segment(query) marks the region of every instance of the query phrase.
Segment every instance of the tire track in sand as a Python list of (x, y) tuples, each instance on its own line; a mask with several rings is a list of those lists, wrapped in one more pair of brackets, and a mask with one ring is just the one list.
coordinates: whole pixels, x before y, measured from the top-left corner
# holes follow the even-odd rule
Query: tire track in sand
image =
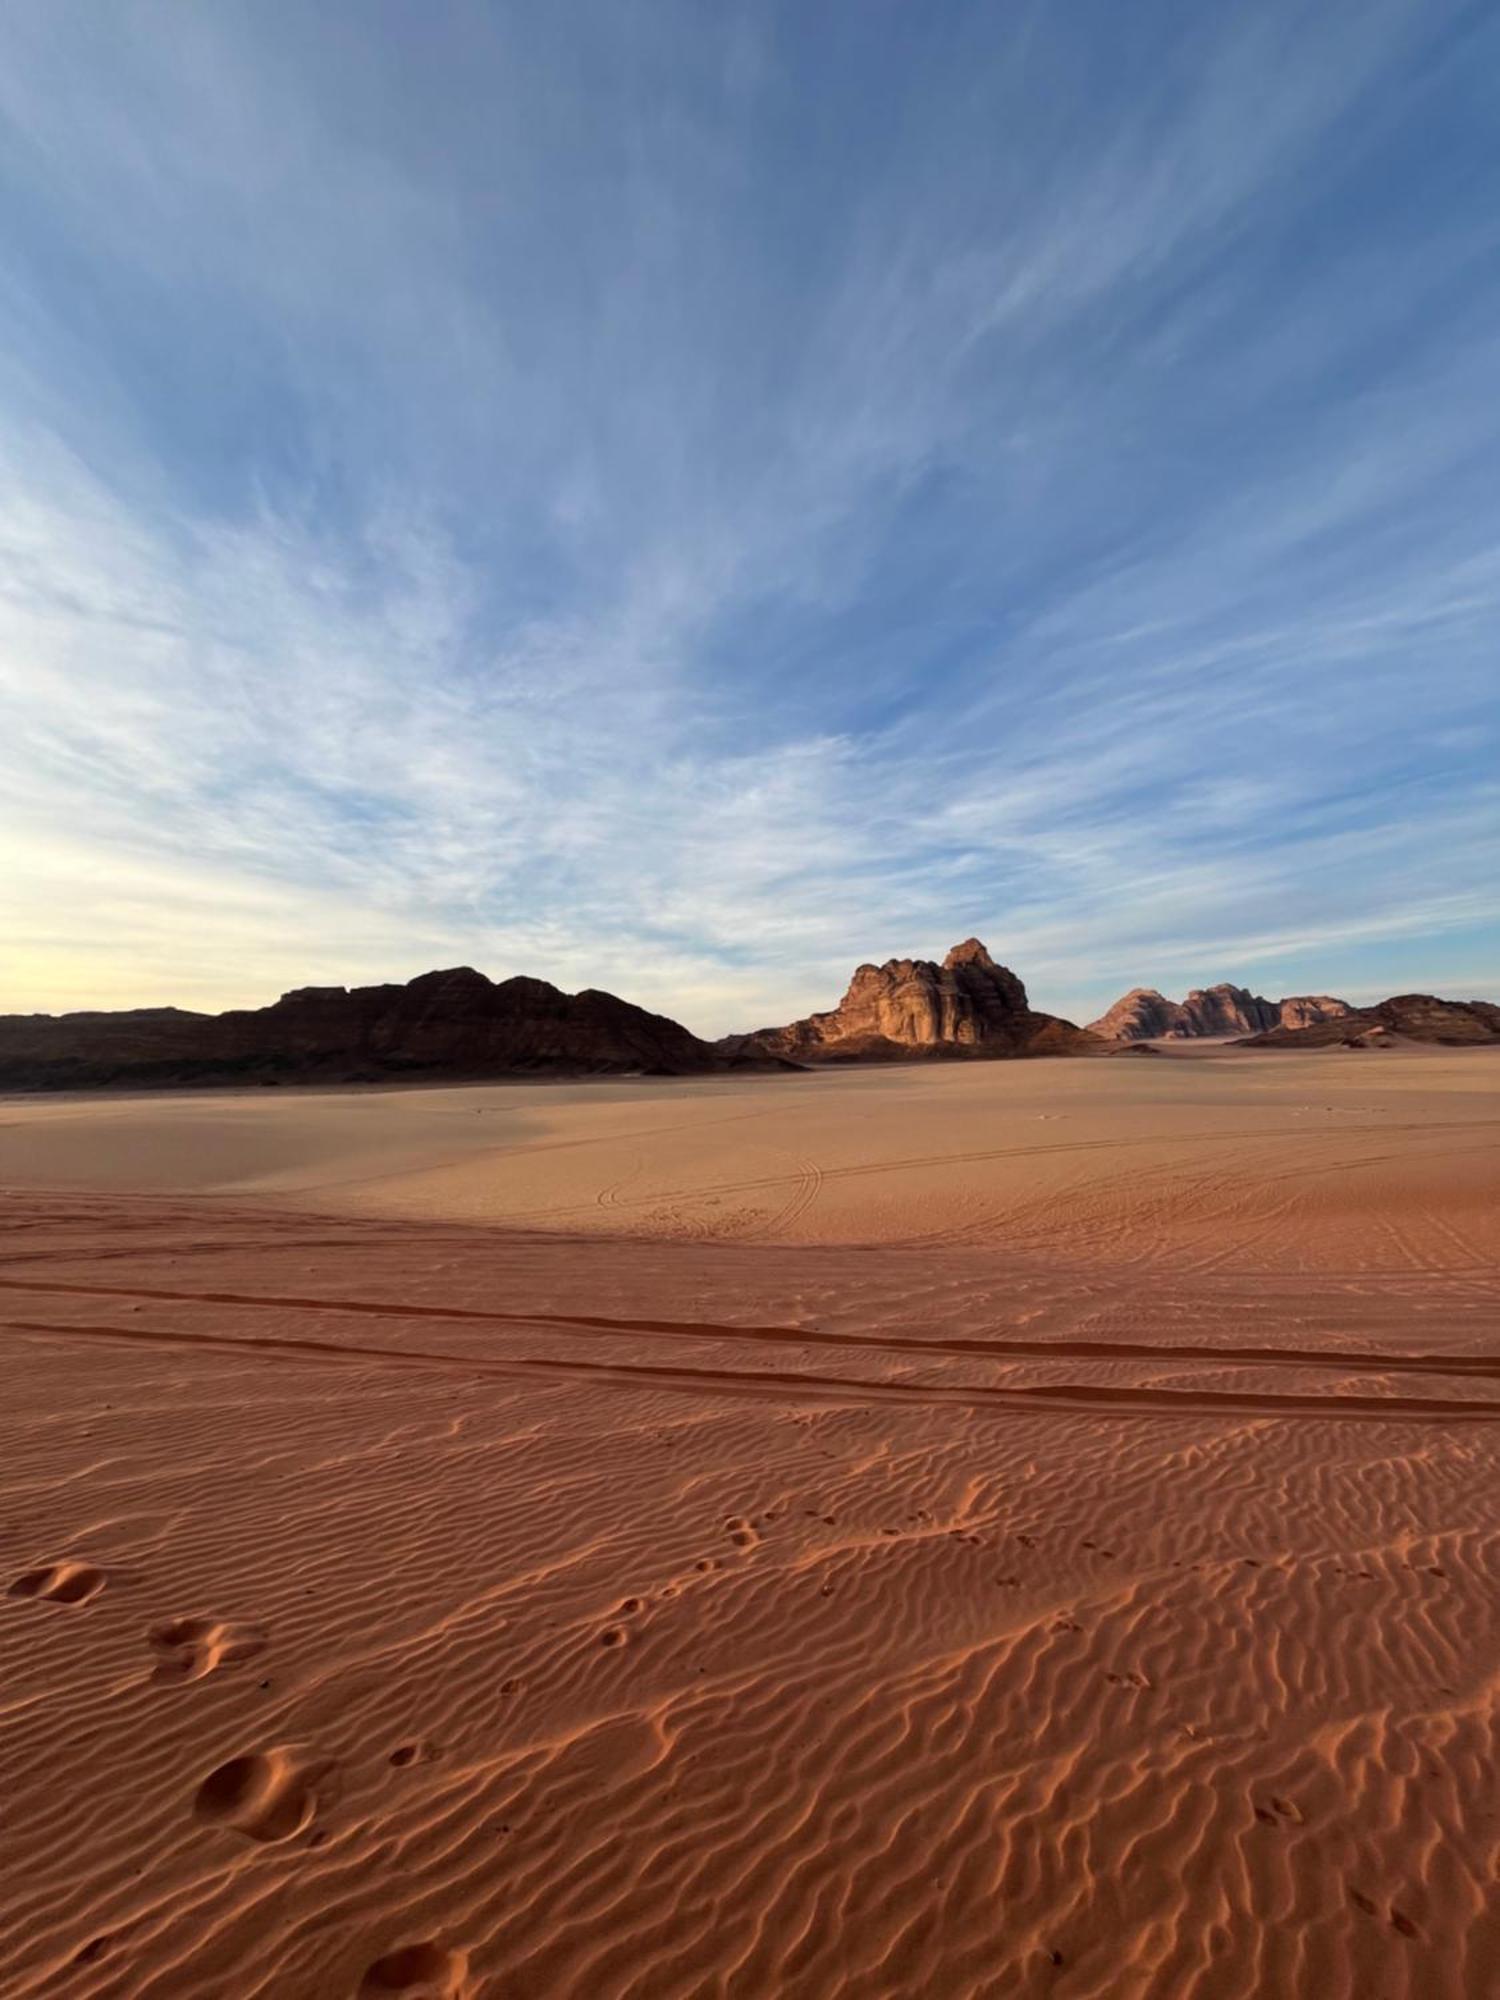
[(1310, 1367), (1326, 1371), (1432, 1374), (1479, 1380), (1500, 1380), (1500, 1356), (1434, 1350), (1426, 1353), (1376, 1349), (1320, 1349), (1190, 1342), (1155, 1343), (1067, 1338), (1044, 1339), (959, 1337), (907, 1338), (893, 1334), (842, 1335), (810, 1327), (625, 1318), (595, 1315), (515, 1312), (429, 1304), (416, 1304), (88, 1285), (69, 1282), (0, 1279), (0, 1289), (36, 1293), (111, 1297), (174, 1304), (203, 1304), (403, 1319), (431, 1319), (512, 1327), (549, 1326), (589, 1333), (640, 1334), (658, 1338), (737, 1341), (995, 1360), (1139, 1360), (1175, 1364), (1185, 1361), (1234, 1366)]
[(720, 1394), (768, 1401), (874, 1403), (1015, 1411), (1042, 1406), (1131, 1414), (1201, 1416), (1205, 1414), (1473, 1422), (1500, 1421), (1500, 1402), (1430, 1397), (1276, 1393), (1235, 1390), (1181, 1390), (1079, 1383), (999, 1386), (883, 1382), (797, 1372), (699, 1368), (533, 1356), (494, 1358), (268, 1336), (244, 1340), (223, 1336), (85, 1324), (8, 1321), (9, 1331), (57, 1340), (77, 1339), (222, 1354), (273, 1355), (325, 1365), (347, 1363), (565, 1381), (575, 1379), (695, 1394)]

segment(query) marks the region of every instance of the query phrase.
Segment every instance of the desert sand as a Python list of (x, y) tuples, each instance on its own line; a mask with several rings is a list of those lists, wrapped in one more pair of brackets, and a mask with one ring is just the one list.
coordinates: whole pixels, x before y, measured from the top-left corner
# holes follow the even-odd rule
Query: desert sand
[(1500, 1991), (1500, 1054), (1425, 1050), (1279, 1056), (1192, 1047), (1165, 1055), (686, 1081), (8, 1100), (0, 1104), (0, 1306), (7, 1364), (0, 1432), (0, 1991), (15, 1996), (267, 2000), (405, 1993), (493, 2000), (1271, 1996), (1427, 2000)]

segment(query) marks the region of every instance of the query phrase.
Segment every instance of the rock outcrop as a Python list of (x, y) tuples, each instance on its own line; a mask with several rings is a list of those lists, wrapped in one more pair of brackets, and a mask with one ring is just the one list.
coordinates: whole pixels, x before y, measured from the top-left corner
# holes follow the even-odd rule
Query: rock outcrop
[(784, 1026), (728, 1037), (718, 1045), (726, 1054), (775, 1056), (800, 1062), (909, 1060), (915, 1058), (984, 1058), (1103, 1052), (1099, 1041), (1069, 1022), (1031, 1010), (1021, 979), (994, 961), (983, 944), (972, 938), (950, 950), (941, 965), (921, 959), (893, 959), (881, 965), (861, 964), (838, 1008)]
[(360, 1081), (411, 1075), (603, 1074), (629, 1072), (676, 1075), (722, 1070), (732, 1059), (672, 1021), (596, 989), (569, 995), (542, 980), (518, 977), (495, 983), (469, 967), (427, 973), (405, 984), (296, 989), (268, 1007), (209, 1015), (168, 1009), (0, 1017), (0, 1088), (54, 1088), (90, 1085), (165, 1085), (220, 1081)]
[(1288, 1030), (1298, 1030), (1320, 1024), (1341, 1020), (1353, 1011), (1349, 1003), (1329, 996), (1293, 996), (1279, 1001), (1280, 1019), (1275, 1025)]
[(1246, 1037), (1281, 1027), (1299, 1028), (1340, 1018), (1349, 1013), (1348, 1003), (1330, 996), (1294, 996), (1273, 1001), (1225, 982), (1208, 989), (1194, 989), (1180, 1002), (1170, 1000), (1154, 989), (1134, 988), (1089, 1027), (1091, 1032), (1111, 1042), (1210, 1037)]
[(1342, 1046), (1355, 1048), (1391, 1045), (1398, 1039), (1451, 1046), (1500, 1044), (1500, 1006), (1489, 1002), (1445, 1000), (1431, 995), (1407, 994), (1365, 1008), (1350, 1008), (1339, 1018), (1296, 1025), (1280, 1025), (1246, 1040), (1242, 1046), (1257, 1048), (1313, 1049)]

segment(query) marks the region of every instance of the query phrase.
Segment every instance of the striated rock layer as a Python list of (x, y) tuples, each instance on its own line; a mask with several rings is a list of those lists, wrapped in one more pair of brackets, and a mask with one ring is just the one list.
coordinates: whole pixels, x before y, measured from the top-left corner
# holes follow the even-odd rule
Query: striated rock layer
[(1154, 989), (1134, 988), (1091, 1025), (1089, 1031), (1111, 1042), (1251, 1035), (1282, 1027), (1299, 1028), (1341, 1018), (1351, 1012), (1347, 1002), (1330, 996), (1295, 996), (1272, 1001), (1233, 984), (1222, 983), (1207, 989), (1193, 989), (1182, 1002), (1172, 1001)]
[(721, 1070), (730, 1059), (676, 1023), (599, 990), (566, 994), (544, 981), (520, 976), (498, 983), (467, 967), (424, 974), (405, 984), (296, 989), (268, 1007), (209, 1015), (168, 1008), (106, 1012), (0, 1017), (0, 1089), (122, 1084), (168, 1085), (215, 1080), (363, 1081), (404, 1074), (620, 1073), (687, 1074)]
[(839, 1007), (784, 1026), (726, 1038), (718, 1047), (733, 1055), (756, 1053), (805, 1062), (970, 1057), (984, 1058), (1100, 1052), (1098, 1039), (1069, 1022), (1031, 1010), (1021, 979), (993, 960), (984, 944), (971, 938), (950, 950), (941, 965), (921, 959), (897, 959), (859, 966)]
[(1429, 995), (1409, 994), (1395, 997), (1367, 1008), (1349, 1008), (1341, 1018), (1301, 1024), (1286, 1023), (1248, 1039), (1244, 1046), (1310, 1049), (1344, 1044), (1352, 1047), (1375, 1046), (1394, 1038), (1453, 1046), (1500, 1043), (1500, 1005), (1482, 1001), (1452, 1001)]

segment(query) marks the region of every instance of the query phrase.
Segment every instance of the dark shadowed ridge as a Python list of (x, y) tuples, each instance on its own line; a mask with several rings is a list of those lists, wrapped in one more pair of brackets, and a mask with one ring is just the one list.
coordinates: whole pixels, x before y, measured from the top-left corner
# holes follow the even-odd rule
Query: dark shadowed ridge
[(0, 1017), (0, 1088), (35, 1089), (116, 1085), (170, 1086), (198, 1082), (351, 1082), (399, 1077), (617, 1074), (692, 1075), (754, 1065), (755, 1057), (726, 1055), (672, 1020), (595, 989), (570, 995), (542, 980), (519, 976), (496, 983), (470, 967), (426, 973), (405, 984), (298, 988), (267, 1007), (208, 1015), (167, 1008)]

